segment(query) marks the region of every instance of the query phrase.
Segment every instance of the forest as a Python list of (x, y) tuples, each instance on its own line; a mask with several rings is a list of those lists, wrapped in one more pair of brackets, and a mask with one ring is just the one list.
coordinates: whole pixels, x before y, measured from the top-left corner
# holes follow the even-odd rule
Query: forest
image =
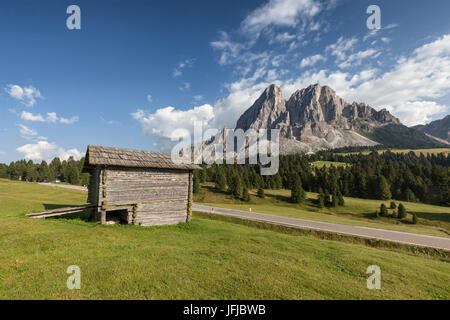
[[(417, 155), (413, 152), (405, 153), (395, 153), (388, 150), (379, 154), (374, 148), (370, 154), (355, 153), (351, 154), (338, 154), (334, 152), (322, 152), (311, 155), (301, 155), (297, 154), (281, 156), (278, 174), (270, 176), (259, 175), (260, 165), (217, 165), (203, 166), (203, 170), (199, 170), (194, 173), (194, 192), (198, 191), (201, 183), (209, 182), (214, 183), (216, 189), (229, 193), (236, 197), (247, 197), (248, 189), (287, 189), (294, 190), (301, 201), (303, 190), (332, 196), (336, 195), (338, 200), (341, 196), (384, 200), (391, 199), (445, 205), (450, 205), (449, 181), (450, 155), (442, 153), (438, 154)], [(76, 160), (72, 158), (62, 161), (58, 158), (54, 158), (50, 163), (43, 161), (39, 163), (23, 160), (12, 162), (8, 165), (0, 163), (0, 178), (32, 182), (41, 181), (54, 181), (87, 186), (89, 182), (89, 173), (81, 173), (84, 159)], [(315, 166), (314, 162), (327, 161), (333, 163), (345, 163), (345, 166)]]
[(4, 164), (0, 164), (0, 178), (6, 178), (14, 180), (20, 180), (30, 182), (35, 182), (48, 181), (46, 182), (58, 181), (76, 185), (82, 185), (87, 186), (89, 182), (89, 173), (81, 173), (84, 162), (84, 157), (79, 160), (74, 160), (72, 156), (67, 160), (60, 161), (60, 158), (56, 157), (49, 163), (44, 160), (40, 163), (35, 163), (31, 160), (23, 160), (12, 162), (8, 165)]
[[(297, 192), (307, 191), (340, 196), (340, 195), (361, 198), (386, 200), (390, 199), (446, 205), (450, 205), (449, 178), (450, 156), (443, 153), (417, 156), (413, 152), (405, 153), (395, 153), (387, 151), (380, 154), (374, 150), (370, 154), (364, 155), (362, 153), (345, 155), (327, 152), (310, 155), (292, 155), (280, 156), (280, 164), (278, 174), (270, 176), (259, 175), (259, 165), (213, 165), (196, 172), (194, 178), (194, 192), (200, 182), (213, 182), (218, 190), (226, 191), (236, 196), (243, 196), (247, 189), (293, 189)], [(344, 166), (328, 166), (318, 167), (313, 164), (318, 161), (325, 161), (348, 164)]]

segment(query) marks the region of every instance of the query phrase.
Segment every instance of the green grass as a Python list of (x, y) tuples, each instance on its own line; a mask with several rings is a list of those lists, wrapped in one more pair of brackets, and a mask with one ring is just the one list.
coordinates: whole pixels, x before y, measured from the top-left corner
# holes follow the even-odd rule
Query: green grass
[[(200, 194), (196, 194), (194, 198), (196, 202), (222, 207), (247, 211), (251, 208), (253, 212), (257, 212), (328, 222), (379, 228), (446, 237), (450, 237), (450, 208), (419, 203), (402, 202), (405, 206), (408, 212), (407, 218), (401, 221), (391, 218), (374, 218), (374, 212), (379, 210), (381, 203), (385, 203), (388, 208), (391, 201), (371, 200), (345, 197), (345, 206), (333, 208), (319, 208), (316, 204), (317, 194), (308, 192), (306, 201), (302, 204), (289, 204), (290, 190), (265, 190), (266, 198), (261, 199), (256, 196), (256, 190), (250, 190), (251, 202), (245, 202), (235, 199), (224, 193), (215, 191), (210, 185), (204, 185)], [(411, 224), (412, 212), (417, 214), (419, 223), (415, 225)], [(390, 214), (394, 211), (389, 209)], [(395, 201), (398, 205), (400, 201)]]
[(346, 167), (351, 165), (351, 164), (343, 162), (322, 161), (321, 161), (315, 161), (317, 162), (313, 162), (310, 164), (316, 167), (321, 168), (325, 166), (326, 167), (332, 167), (330, 166), (339, 167)]
[[(195, 215), (192, 223), (160, 227), (116, 226), (103, 226), (78, 219), (31, 219), (24, 215), (29, 212), (64, 205), (83, 204), (87, 194), (74, 190), (51, 188), (31, 183), (0, 180), (0, 299), (332, 299), (449, 299), (450, 264), (439, 259), (333, 241), (319, 240), (311, 237), (290, 235), (221, 221), (215, 221)], [(382, 289), (373, 291), (366, 288), (366, 268), (373, 264), (380, 265), (382, 273)], [(66, 289), (67, 267), (74, 264), (81, 267), (81, 290)]]

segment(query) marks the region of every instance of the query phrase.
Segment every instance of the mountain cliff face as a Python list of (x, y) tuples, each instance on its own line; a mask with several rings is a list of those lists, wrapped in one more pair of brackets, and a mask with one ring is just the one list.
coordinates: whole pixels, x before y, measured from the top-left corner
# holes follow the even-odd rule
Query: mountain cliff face
[(448, 115), (442, 119), (431, 122), (429, 124), (425, 125), (421, 125), (413, 127), (425, 133), (429, 134), (433, 136), (448, 141), (446, 142), (450, 142), (450, 115)]
[(284, 99), (280, 88), (274, 85), (269, 86), (248, 110), (237, 121), (236, 128), (246, 130), (251, 129), (280, 129), (280, 153), (313, 152), (325, 149), (338, 148), (348, 146), (373, 146), (381, 143), (393, 147), (420, 147), (443, 146), (443, 141), (435, 138), (417, 129), (404, 126), (400, 121), (385, 109), (378, 111), (363, 103), (354, 102), (350, 104), (336, 95), (335, 91), (329, 87), (316, 84), (294, 92), (288, 100)]

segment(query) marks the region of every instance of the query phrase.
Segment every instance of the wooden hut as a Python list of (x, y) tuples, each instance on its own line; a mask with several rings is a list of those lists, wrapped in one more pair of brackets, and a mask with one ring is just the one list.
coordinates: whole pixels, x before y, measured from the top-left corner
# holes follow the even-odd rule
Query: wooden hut
[(88, 146), (84, 164), (83, 171), (91, 174), (88, 192), (88, 202), (96, 206), (93, 215), (93, 219), (103, 224), (112, 221), (145, 226), (175, 224), (182, 222), (189, 222), (191, 218), (193, 170), (201, 168), (193, 164), (177, 164), (172, 161), (170, 154), (163, 153), (97, 146)]

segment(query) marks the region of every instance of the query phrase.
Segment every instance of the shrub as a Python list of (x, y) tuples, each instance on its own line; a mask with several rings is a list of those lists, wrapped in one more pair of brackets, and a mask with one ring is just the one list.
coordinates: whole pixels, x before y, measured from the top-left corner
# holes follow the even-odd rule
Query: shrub
[(403, 204), (399, 204), (398, 209), (398, 217), (399, 219), (403, 219), (406, 218), (407, 214), (406, 209)]
[(395, 202), (393, 201), (391, 201), (390, 205), (390, 209), (396, 209), (396, 207), (397, 207)]
[(337, 207), (338, 201), (337, 203), (337, 198), (336, 194), (333, 194), (332, 197), (331, 206), (333, 207)]
[(385, 203), (381, 204), (380, 209), (380, 216), (385, 216), (383, 217), (387, 216), (387, 208), (385, 204), (383, 204)]
[(412, 222), (413, 224), (417, 224), (418, 223), (418, 219), (416, 214), (414, 213), (412, 216)]
[(265, 193), (263, 188), (258, 188), (257, 196), (260, 198), (265, 198)]

